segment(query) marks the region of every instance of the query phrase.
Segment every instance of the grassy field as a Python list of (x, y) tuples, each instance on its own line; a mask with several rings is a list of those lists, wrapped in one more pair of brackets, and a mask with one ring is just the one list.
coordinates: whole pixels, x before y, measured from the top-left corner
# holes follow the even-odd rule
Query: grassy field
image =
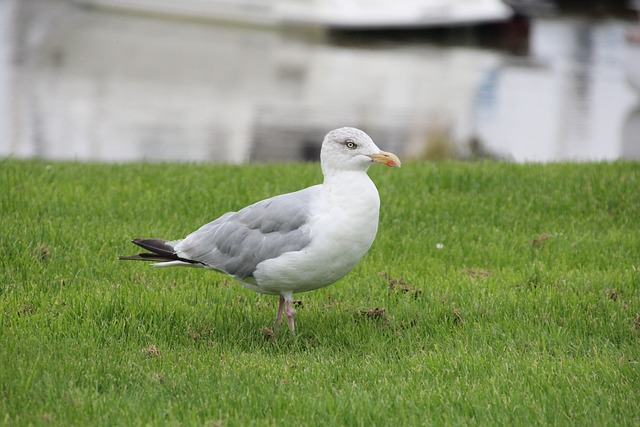
[(277, 307), (277, 298), (252, 293), (216, 273), (192, 269), (154, 269), (143, 263), (117, 261), (117, 255), (135, 252), (131, 237), (180, 237), (221, 214), (260, 199), (319, 182), (318, 164), (230, 166), (200, 165), (112, 165), (0, 160), (0, 425), (178, 425), (237, 426), (254, 425), (549, 425), (640, 426), (640, 163), (518, 165), (503, 163), (408, 163), (398, 170), (380, 167), (370, 170), (382, 196), (381, 223), (376, 242), (361, 264), (337, 285), (300, 295), (295, 337), (284, 327), (274, 335), (270, 331)]

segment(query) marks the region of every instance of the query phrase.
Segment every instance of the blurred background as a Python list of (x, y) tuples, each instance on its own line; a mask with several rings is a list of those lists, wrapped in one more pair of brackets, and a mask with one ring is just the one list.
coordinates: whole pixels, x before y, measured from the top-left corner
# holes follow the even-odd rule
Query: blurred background
[(521, 162), (536, 161), (640, 159), (640, 2), (605, 0), (513, 0), (151, 0), (0, 0), (0, 157), (58, 159), (113, 162), (150, 161), (255, 162), (317, 160), (324, 133), (339, 126), (357, 126), (368, 132), (380, 147), (398, 153), (402, 159), (493, 158)]

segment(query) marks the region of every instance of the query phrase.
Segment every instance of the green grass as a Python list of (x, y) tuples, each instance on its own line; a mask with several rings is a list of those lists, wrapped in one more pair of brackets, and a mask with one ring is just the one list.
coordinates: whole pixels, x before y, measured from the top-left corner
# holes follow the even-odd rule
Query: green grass
[(110, 165), (0, 160), (0, 425), (378, 425), (640, 425), (640, 163), (519, 165), (502, 163), (409, 163), (399, 170), (378, 167), (371, 170), (382, 198), (381, 223), (374, 247), (354, 271), (335, 285), (296, 297), (304, 301), (296, 319), (297, 336), (283, 328), (273, 337), (268, 332), (276, 312), (277, 298), (255, 294), (215, 273), (192, 269), (154, 269), (142, 263), (116, 261), (117, 255), (135, 252), (131, 237), (180, 237), (221, 214), (260, 199), (319, 182), (318, 164), (230, 166), (204, 165)]

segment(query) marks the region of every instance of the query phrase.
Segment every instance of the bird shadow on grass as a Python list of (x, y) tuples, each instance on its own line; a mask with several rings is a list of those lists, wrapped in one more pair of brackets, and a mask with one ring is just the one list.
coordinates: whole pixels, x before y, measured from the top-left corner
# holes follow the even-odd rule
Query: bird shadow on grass
[(136, 345), (162, 344), (174, 348), (184, 347), (205, 351), (215, 348), (241, 352), (263, 351), (272, 354), (318, 351), (348, 350), (372, 346), (375, 341), (401, 341), (403, 335), (421, 333), (428, 327), (415, 316), (416, 310), (400, 310), (395, 304), (414, 305), (419, 295), (403, 283), (385, 276), (380, 282), (381, 289), (390, 295), (382, 305), (368, 306), (336, 297), (331, 293), (303, 296), (304, 300), (296, 302), (297, 322), (295, 333), (290, 331), (284, 321), (276, 331), (274, 324), (277, 298), (253, 294), (224, 279), (210, 283), (197, 278), (194, 282), (169, 275), (161, 279), (144, 275), (134, 278), (135, 286), (123, 286), (96, 305), (94, 324), (108, 326), (100, 332), (105, 340), (140, 340)]
[(365, 310), (352, 307), (341, 307), (319, 313), (299, 311), (300, 321), (295, 332), (290, 331), (285, 324), (274, 330), (270, 311), (257, 313), (253, 310), (249, 310), (248, 315), (236, 317), (233, 321), (221, 318), (201, 318), (196, 321), (185, 318), (181, 327), (183, 337), (175, 343), (203, 348), (223, 346), (237, 352), (263, 351), (272, 354), (285, 354), (314, 351), (329, 351), (352, 350), (362, 346), (367, 347), (377, 339), (385, 341), (391, 336), (397, 336), (415, 325), (415, 321), (399, 321), (390, 316), (385, 307), (376, 307)]

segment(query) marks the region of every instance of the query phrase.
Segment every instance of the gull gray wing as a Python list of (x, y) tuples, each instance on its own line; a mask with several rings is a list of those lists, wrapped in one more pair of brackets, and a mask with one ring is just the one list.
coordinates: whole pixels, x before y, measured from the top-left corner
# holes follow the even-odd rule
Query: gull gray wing
[(319, 186), (314, 186), (309, 188), (295, 192), (281, 195), (252, 204), (237, 212), (229, 212), (192, 233), (175, 245), (175, 252), (179, 257), (201, 263), (208, 267), (239, 278), (246, 278), (251, 276), (260, 262), (277, 257), (286, 252), (303, 250), (310, 242), (310, 236), (307, 224), (309, 220), (310, 202), (321, 191)]

